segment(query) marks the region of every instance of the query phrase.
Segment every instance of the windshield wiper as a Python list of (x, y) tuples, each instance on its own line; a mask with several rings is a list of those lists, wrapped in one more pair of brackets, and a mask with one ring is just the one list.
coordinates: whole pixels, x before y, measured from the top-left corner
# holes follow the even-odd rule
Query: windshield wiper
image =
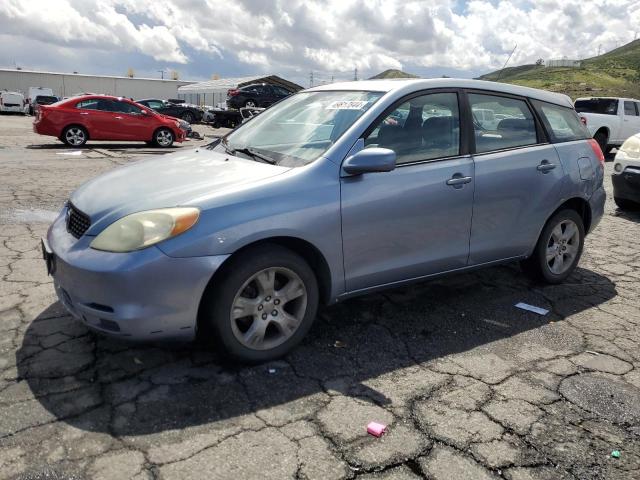
[(264, 162), (275, 166), (278, 162), (274, 159), (257, 151), (254, 149), (249, 147), (247, 148), (241, 148), (232, 150), (225, 146), (225, 150), (230, 154), (234, 155), (237, 153), (241, 153), (255, 159), (258, 159)]

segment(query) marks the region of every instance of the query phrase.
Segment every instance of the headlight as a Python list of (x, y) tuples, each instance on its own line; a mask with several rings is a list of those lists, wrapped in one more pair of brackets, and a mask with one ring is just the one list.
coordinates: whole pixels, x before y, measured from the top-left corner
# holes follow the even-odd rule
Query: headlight
[(128, 252), (145, 248), (167, 239), (174, 237), (190, 229), (197, 221), (199, 217), (199, 209), (190, 207), (179, 207), (145, 211), (131, 214), (120, 219), (110, 225), (93, 240), (90, 246), (95, 249), (112, 252)]
[(635, 135), (628, 138), (619, 149), (619, 152), (622, 152), (626, 157), (635, 159), (640, 158), (640, 137)]
[(175, 124), (178, 128), (181, 128), (181, 124), (180, 121), (176, 121)]

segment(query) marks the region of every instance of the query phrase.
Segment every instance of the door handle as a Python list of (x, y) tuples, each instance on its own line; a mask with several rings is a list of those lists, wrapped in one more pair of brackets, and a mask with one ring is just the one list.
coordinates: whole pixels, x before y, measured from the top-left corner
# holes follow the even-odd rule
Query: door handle
[(556, 165), (551, 163), (546, 160), (543, 160), (536, 168), (538, 169), (537, 170), (543, 173), (547, 173), (552, 170), (556, 168)]
[(80, 112), (80, 115), (89, 115), (89, 113), (87, 112)]
[(119, 119), (123, 119), (123, 117), (121, 116), (117, 116), (114, 118)]
[(460, 173), (456, 173), (448, 180), (446, 182), (447, 185), (452, 186), (456, 188), (462, 188), (463, 185), (471, 182), (473, 177), (469, 176), (464, 176)]

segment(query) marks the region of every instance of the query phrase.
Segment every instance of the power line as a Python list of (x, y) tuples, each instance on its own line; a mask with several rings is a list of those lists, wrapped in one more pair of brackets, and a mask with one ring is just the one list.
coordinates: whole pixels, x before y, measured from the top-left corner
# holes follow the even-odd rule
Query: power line
[(516, 44), (510, 54), (505, 63), (500, 71), (497, 80), (496, 78), (496, 82), (500, 80), (500, 78), (510, 59), (515, 51), (517, 47), (517, 44)]

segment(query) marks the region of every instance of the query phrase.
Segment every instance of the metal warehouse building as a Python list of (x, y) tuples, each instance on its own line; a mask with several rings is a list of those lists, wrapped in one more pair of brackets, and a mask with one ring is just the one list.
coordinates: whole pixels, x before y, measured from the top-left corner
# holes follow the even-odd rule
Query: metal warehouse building
[(303, 89), (301, 86), (275, 75), (269, 75), (267, 76), (254, 76), (230, 78), (225, 78), (207, 81), (181, 86), (178, 90), (178, 98), (185, 100), (188, 103), (199, 105), (215, 106), (226, 101), (228, 89), (237, 88), (256, 83), (264, 83), (276, 85), (283, 87), (291, 91), (296, 92)]
[(107, 76), (46, 72), (11, 69), (0, 69), (0, 90), (20, 91), (26, 95), (30, 87), (46, 87), (51, 88), (56, 96), (65, 97), (87, 92), (113, 95), (137, 99), (144, 98), (156, 98), (165, 99), (177, 97), (179, 87), (193, 83), (188, 81), (180, 81), (163, 79), (136, 78), (113, 76)]

